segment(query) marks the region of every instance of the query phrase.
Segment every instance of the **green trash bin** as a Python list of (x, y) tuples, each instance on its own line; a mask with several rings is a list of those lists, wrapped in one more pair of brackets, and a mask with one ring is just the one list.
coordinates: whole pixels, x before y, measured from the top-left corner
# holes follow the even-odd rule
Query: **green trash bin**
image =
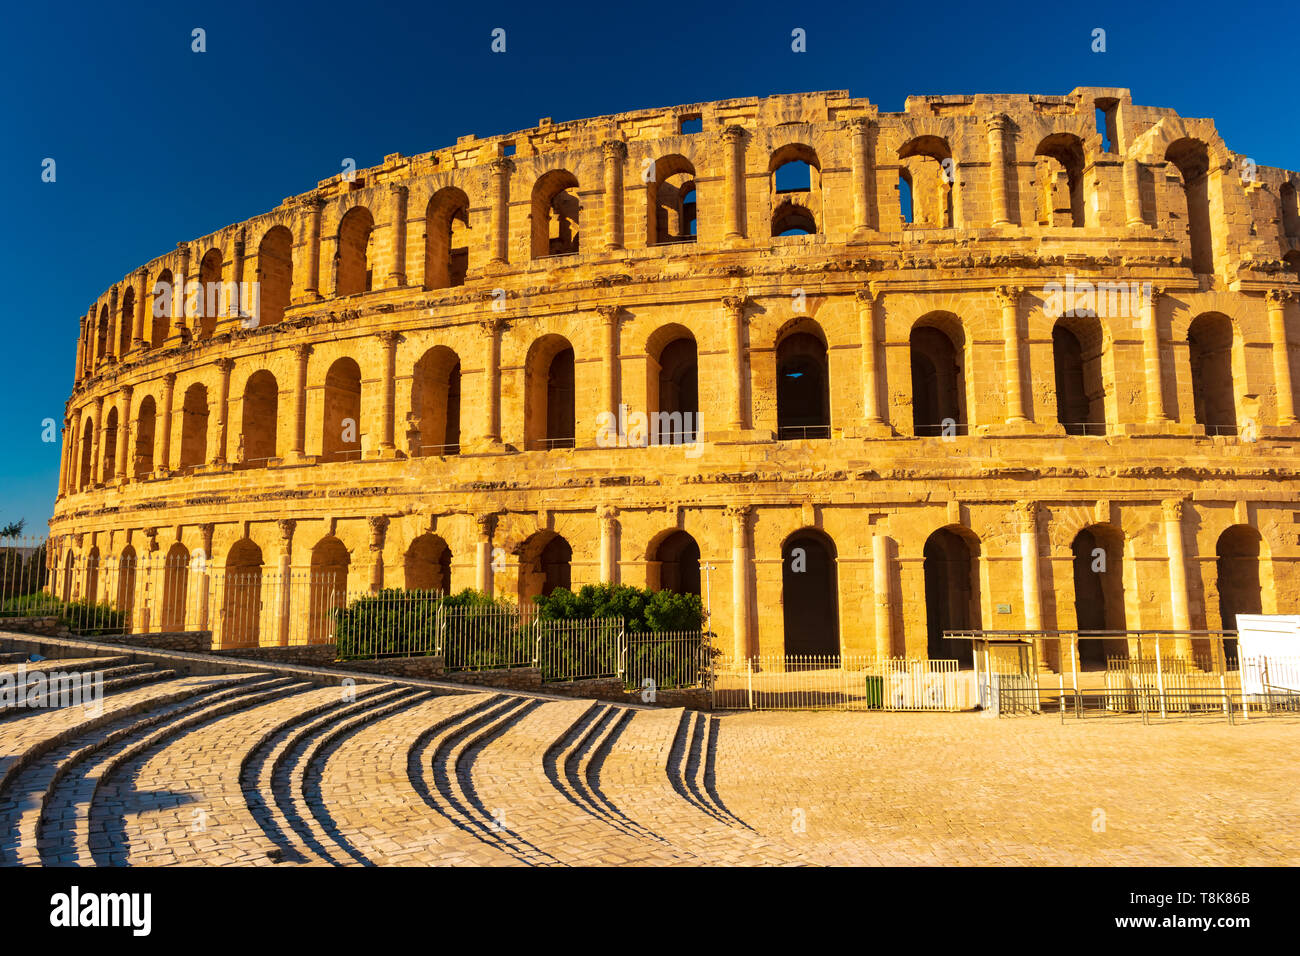
[(871, 709), (881, 709), (883, 705), (883, 677), (876, 675), (867, 675), (865, 679), (865, 686), (866, 708)]

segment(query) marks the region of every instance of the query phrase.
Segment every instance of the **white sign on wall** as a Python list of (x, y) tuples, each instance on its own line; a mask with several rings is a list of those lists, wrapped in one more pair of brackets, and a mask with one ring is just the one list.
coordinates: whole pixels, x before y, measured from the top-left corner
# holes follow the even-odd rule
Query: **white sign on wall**
[(1242, 694), (1264, 694), (1264, 675), (1268, 674), (1268, 683), (1275, 688), (1281, 687), (1300, 691), (1300, 687), (1288, 687), (1294, 683), (1300, 683), (1296, 678), (1300, 673), (1300, 615), (1259, 615), (1237, 614), (1236, 619), (1238, 634), (1238, 657), (1241, 664)]

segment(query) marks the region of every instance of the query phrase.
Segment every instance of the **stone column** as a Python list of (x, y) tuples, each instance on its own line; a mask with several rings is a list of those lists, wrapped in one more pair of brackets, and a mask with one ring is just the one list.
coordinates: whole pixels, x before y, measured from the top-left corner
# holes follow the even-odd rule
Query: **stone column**
[(384, 331), (378, 334), (384, 346), (384, 372), (382, 408), (382, 434), (378, 457), (385, 458), (394, 458), (399, 456), (395, 445), (395, 425), (394, 416), (396, 377), (396, 349), (403, 336), (394, 331)]
[(90, 308), (87, 318), (86, 343), (85, 341), (83, 376), (93, 375), (97, 362), (96, 350), (97, 336), (98, 303), (96, 301)]
[[(1171, 625), (1174, 630), (1186, 631), (1191, 628), (1190, 619), (1185, 547), (1183, 525), (1185, 502), (1181, 499), (1167, 499), (1161, 502), (1168, 553), (1171, 596)], [(1173, 640), (1174, 653), (1189, 658), (1192, 645), (1189, 637)]]
[(79, 319), (79, 336), (77, 341), (76, 356), (76, 363), (74, 373), (74, 384), (79, 383), (84, 376), (85, 372), (86, 348), (86, 331), (87, 323), (84, 316)]
[(618, 510), (615, 506), (602, 505), (597, 510), (600, 527), (600, 583), (618, 583), (617, 538), (617, 520)]
[(280, 553), (278, 557), (279, 585), (277, 612), (278, 621), (276, 639), (279, 646), (287, 646), (290, 642), (292, 582), (292, 541), (296, 523), (296, 519), (280, 519), (277, 523), (280, 534)]
[(384, 570), (383, 551), (389, 520), (387, 516), (370, 516), (368, 520), (371, 534), (369, 549), (371, 556), (371, 570), (369, 588), (371, 593), (377, 593), (383, 588), (384, 576)]
[(164, 377), (163, 420), (160, 439), (161, 449), (155, 463), (155, 473), (160, 477), (165, 477), (170, 471), (170, 454), (173, 419), (174, 389), (176, 377), (175, 373), (167, 373)]
[(389, 187), (392, 206), (392, 222), (393, 234), (391, 267), (388, 276), (388, 287), (393, 288), (405, 286), (407, 281), (405, 269), (407, 246), (408, 186), (396, 183), (390, 183)]
[(1170, 419), (1165, 402), (1163, 384), (1163, 366), (1160, 349), (1158, 319), (1158, 299), (1164, 290), (1160, 287), (1150, 287), (1150, 291), (1143, 304), (1141, 327), (1142, 332), (1147, 400), (1147, 421), (1151, 424), (1168, 424)]
[(985, 119), (987, 133), (990, 169), (990, 192), (992, 203), (992, 225), (997, 226), (1010, 225), (1006, 156), (1007, 135), (1010, 128), (1010, 119), (1004, 114), (994, 114)]
[(878, 345), (876, 330), (875, 306), (880, 296), (868, 289), (855, 292), (858, 308), (862, 357), (862, 372), (864, 395), (864, 420), (869, 425), (883, 424), (879, 397), (880, 391)]
[(92, 433), (93, 448), (91, 462), (91, 483), (96, 486), (103, 483), (103, 449), (105, 432), (104, 397), (100, 396), (95, 401), (95, 426)]
[(619, 328), (621, 307), (608, 305), (597, 306), (597, 311), (601, 317), (603, 325), (603, 366), (601, 404), (601, 411), (609, 411), (617, 420), (619, 396)]
[(186, 243), (177, 243), (177, 250), (179, 259), (177, 272), (173, 275), (173, 335), (180, 340), (188, 330), (188, 311), (187, 306), (188, 292), (187, 287), (190, 256), (190, 249)]
[(491, 218), (492, 251), (491, 262), (503, 264), (508, 263), (508, 235), (509, 184), (510, 174), (515, 170), (515, 164), (510, 158), (500, 157), (490, 163), (493, 185), (492, 191), (493, 199)]
[(1286, 303), (1295, 298), (1294, 293), (1286, 290), (1271, 290), (1266, 295), (1273, 363), (1277, 395), (1277, 423), (1284, 426), (1297, 424), (1292, 376), (1289, 355), (1289, 346), (1285, 318)]
[(291, 439), (290, 460), (299, 461), (305, 456), (305, 442), (308, 364), (309, 357), (313, 350), (311, 345), (303, 344), (292, 347), (296, 360), (296, 370)]
[[(1019, 526), (1021, 553), (1024, 608), (1024, 627), (1029, 630), (1041, 630), (1043, 626), (1040, 567), (1040, 553), (1038, 535), (1038, 522), (1039, 506), (1037, 501), (1019, 501), (1015, 508)], [(1043, 650), (1040, 646), (1040, 659)]]
[(76, 448), (76, 439), (80, 418), (79, 410), (64, 418), (64, 465), (60, 478), (59, 497), (65, 496), (75, 488)]
[(745, 343), (745, 308), (749, 298), (743, 294), (724, 297), (723, 302), (728, 314), (729, 332), (729, 354), (732, 376), (732, 389), (728, 425), (732, 431), (741, 431), (746, 427), (747, 419), (745, 404), (746, 364)]
[(1123, 164), (1123, 182), (1126, 216), (1126, 225), (1130, 228), (1139, 227), (1144, 225), (1141, 202), (1139, 172), (1139, 166), (1136, 159), (1124, 159)]
[(307, 252), (307, 281), (304, 291), (307, 298), (318, 300), (322, 298), (320, 291), (320, 249), (322, 217), (324, 202), (319, 196), (311, 196), (302, 201), (308, 214)]
[(148, 271), (142, 267), (136, 273), (137, 278), (135, 308), (134, 324), (131, 342), (131, 351), (138, 351), (144, 347), (146, 304)]
[(230, 375), (234, 365), (234, 360), (227, 358), (222, 358), (215, 362), (221, 373), (218, 408), (218, 414), (216, 442), (211, 461), (212, 465), (224, 465), (226, 461), (226, 455), (228, 440), (229, 402)]
[(860, 232), (873, 228), (872, 217), (875, 174), (871, 143), (871, 129), (876, 126), (876, 120), (864, 117), (851, 121), (852, 139), (852, 184), (854, 200), (854, 232)]
[(127, 384), (122, 387), (120, 391), (121, 400), (119, 416), (116, 476), (119, 484), (125, 484), (129, 482), (131, 476), (128, 470), (128, 461), (129, 439), (131, 420), (131, 403), (133, 391), (133, 385)]
[(744, 237), (744, 152), (745, 130), (738, 126), (730, 126), (722, 131), (726, 154), (725, 181), (725, 239), (739, 239)]
[(247, 246), (242, 229), (233, 242), (232, 265), (232, 274), (231, 279), (234, 289), (234, 299), (225, 303), (225, 310), (223, 318), (240, 321), (242, 325), (244, 296), (243, 292), (243, 279)]
[(623, 248), (623, 169), (627, 154), (627, 144), (620, 140), (608, 140), (602, 143), (604, 162), (604, 207), (605, 229), (605, 251), (615, 251)]
[(893, 626), (889, 558), (889, 538), (881, 533), (874, 533), (872, 537), (873, 582), (876, 655), (882, 660), (893, 656)]
[(484, 445), (496, 445), (501, 443), (500, 426), (500, 360), (501, 334), (506, 326), (505, 320), (501, 318), (490, 318), (480, 321), (480, 326), (485, 334), (484, 382), (484, 409), (481, 440)]
[(1001, 329), (1004, 342), (1005, 376), (1007, 419), (1007, 424), (1021, 424), (1029, 421), (1024, 397), (1018, 315), (1018, 301), (1024, 290), (1021, 286), (998, 286), (995, 291), (1002, 308), (1002, 320)]
[(754, 509), (752, 505), (727, 506), (723, 512), (732, 522), (732, 576), (733, 598), (733, 653), (736, 660), (748, 658), (754, 653), (751, 607), (754, 585), (754, 571), (749, 541), (749, 528)]
[(107, 345), (107, 351), (113, 362), (119, 362), (122, 357), (120, 347), (122, 318), (119, 308), (119, 292), (116, 285), (110, 291), (109, 320), (108, 335), (110, 340)]
[(477, 532), (476, 553), (476, 589), (484, 594), (492, 595), (494, 586), (492, 561), (493, 553), (493, 538), (498, 516), (494, 512), (476, 517)]
[[(198, 630), (205, 630), (209, 628), (210, 586), (210, 570), (213, 558), (212, 551), (213, 538), (215, 527), (214, 523), (206, 523), (199, 526), (201, 537), (201, 555), (191, 559), (191, 566), (196, 572), (198, 623)], [(219, 636), (224, 639), (224, 634)]]

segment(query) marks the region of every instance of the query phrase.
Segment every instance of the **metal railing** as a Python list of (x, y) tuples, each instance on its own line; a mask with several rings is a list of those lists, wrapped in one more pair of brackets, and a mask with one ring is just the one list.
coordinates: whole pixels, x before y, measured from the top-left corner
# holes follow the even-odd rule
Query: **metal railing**
[(528, 440), (525, 445), (525, 450), (542, 450), (547, 451), (561, 449), (572, 449), (576, 447), (576, 439), (572, 437), (564, 437), (560, 438), (541, 438)]
[(711, 687), (712, 678), (712, 635), (697, 631), (673, 631), (650, 633), (628, 633), (625, 637), (622, 671), (626, 686), (630, 689), (654, 688), (658, 690), (668, 690)]
[(1067, 422), (1062, 424), (1067, 435), (1075, 436), (1104, 437), (1107, 433), (1107, 423), (1103, 422), (1098, 423), (1082, 422)]
[(818, 710), (953, 711), (972, 707), (971, 674), (960, 672), (957, 661), (904, 658), (877, 658), (871, 655), (762, 655), (738, 660), (724, 659), (715, 663), (713, 679), (713, 706), (718, 709), (785, 710)]
[(831, 425), (782, 425), (778, 427), (777, 434), (778, 440), (806, 440), (829, 439), (831, 435)]

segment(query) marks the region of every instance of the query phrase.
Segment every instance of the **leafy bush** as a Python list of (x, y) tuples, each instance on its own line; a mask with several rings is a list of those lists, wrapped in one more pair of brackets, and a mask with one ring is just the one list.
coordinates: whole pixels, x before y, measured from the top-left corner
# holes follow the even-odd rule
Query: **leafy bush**
[[(385, 589), (376, 594), (363, 596), (344, 608), (334, 609), (335, 634), (340, 659), (379, 656), (426, 656), (436, 654), (441, 645), (448, 669), (500, 666), (520, 663), (521, 644), (528, 643), (527, 657), (522, 662), (532, 661), (531, 639), (522, 634), (517, 613), (511, 605), (469, 588), (449, 596), (434, 591)], [(441, 622), (443, 634), (437, 633)]]
[(0, 609), (0, 614), (7, 616), (29, 616), (56, 617), (70, 629), (86, 634), (120, 633), (126, 629), (127, 612), (113, 608), (112, 602), (98, 602), (81, 599), (66, 602), (55, 596), (44, 593), (35, 593), (7, 599)]
[(576, 594), (565, 588), (557, 588), (548, 596), (535, 598), (541, 620), (582, 620), (611, 617), (622, 618), (628, 632), (637, 633), (700, 629), (703, 618), (702, 601), (698, 595), (659, 591), (625, 585), (603, 583), (598, 585), (583, 585)]

